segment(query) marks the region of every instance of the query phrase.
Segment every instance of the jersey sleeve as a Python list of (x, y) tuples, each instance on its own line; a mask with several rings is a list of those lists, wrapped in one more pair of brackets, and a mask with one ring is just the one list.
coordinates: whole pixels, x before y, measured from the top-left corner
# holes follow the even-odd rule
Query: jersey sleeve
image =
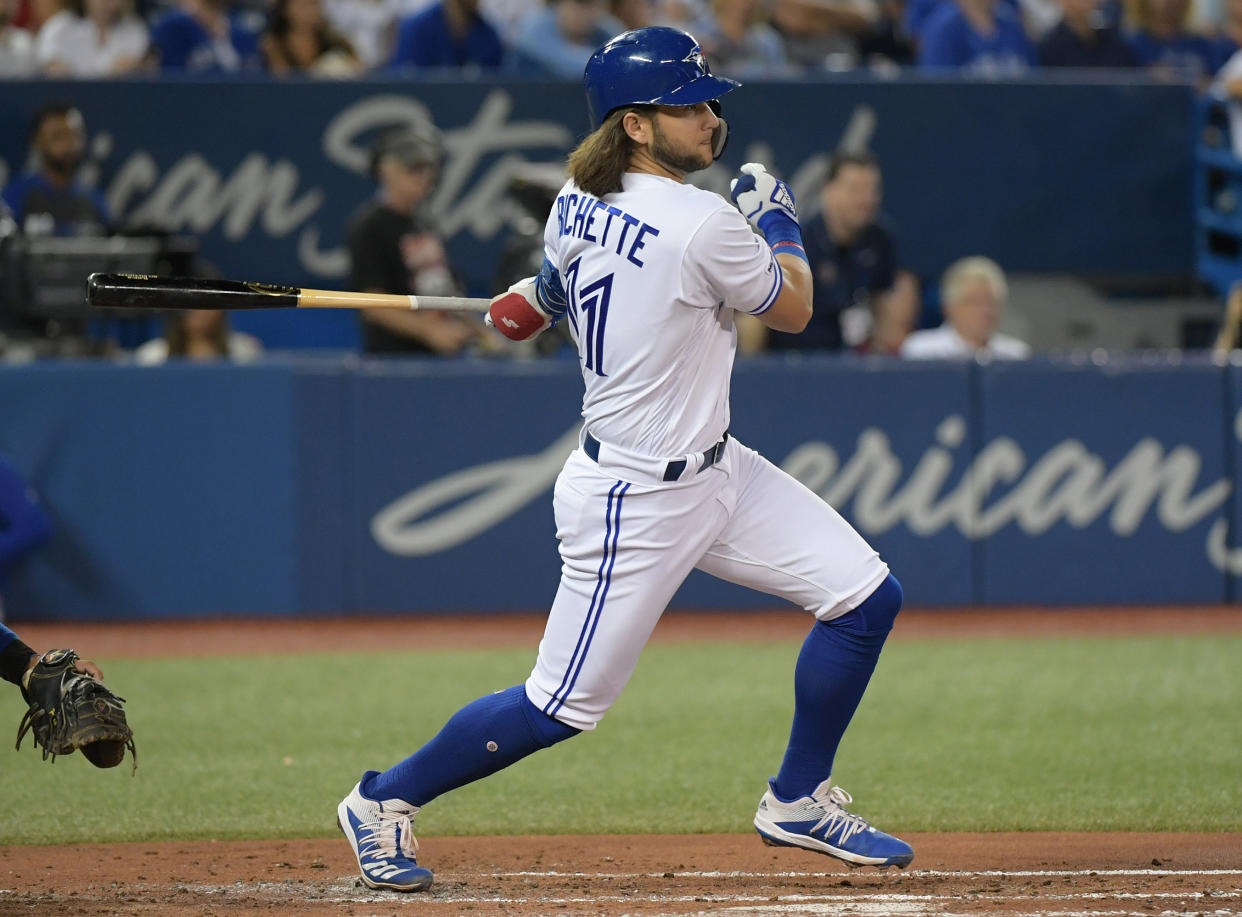
[(687, 246), (682, 278), (684, 291), (707, 290), (711, 299), (701, 301), (691, 295), (686, 298), (692, 305), (713, 308), (722, 303), (733, 310), (759, 316), (773, 306), (784, 284), (782, 271), (771, 249), (750, 227), (743, 216), (733, 208), (724, 206), (709, 214), (692, 237)]

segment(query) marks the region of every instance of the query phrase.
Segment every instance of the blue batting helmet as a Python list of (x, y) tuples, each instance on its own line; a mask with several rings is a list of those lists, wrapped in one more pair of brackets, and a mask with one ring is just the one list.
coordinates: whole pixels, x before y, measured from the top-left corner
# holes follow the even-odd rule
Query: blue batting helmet
[(623, 32), (595, 51), (587, 63), (584, 73), (584, 82), (592, 128), (597, 129), (612, 111), (626, 105), (649, 104), (676, 106), (690, 106), (714, 100), (740, 86), (738, 81), (712, 75), (696, 39), (682, 30), (668, 27), (650, 27)]

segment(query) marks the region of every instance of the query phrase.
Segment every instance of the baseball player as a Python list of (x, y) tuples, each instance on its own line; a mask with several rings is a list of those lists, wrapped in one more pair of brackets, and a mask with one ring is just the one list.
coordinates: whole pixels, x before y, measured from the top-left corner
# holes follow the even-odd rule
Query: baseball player
[[(0, 678), (13, 684), (24, 688), (29, 675), (41, 657), (39, 653), (29, 647), (19, 638), (17, 634), (0, 622)], [(74, 665), (75, 671), (102, 681), (102, 672), (92, 660), (76, 659)]]
[(522, 341), (564, 320), (577, 344), (585, 387), (581, 441), (558, 476), (553, 499), (563, 572), (533, 671), (525, 684), (487, 695), (461, 709), (421, 750), (385, 772), (367, 771), (337, 809), (367, 886), (409, 891), (430, 887), (433, 873), (417, 863), (411, 820), (432, 799), (596, 726), (623, 689), (652, 630), (675, 591), (694, 568), (798, 603), (816, 618), (794, 669), (795, 709), (788, 751), (757, 807), (754, 824), (766, 843), (807, 848), (857, 865), (904, 866), (913, 860), (912, 847), (845, 809), (852, 797), (830, 780), (835, 751), (867, 685), (902, 600), (901, 587), (877, 554), (827, 503), (728, 433), (735, 312), (751, 313), (773, 330), (800, 332), (811, 316), (812, 282), (789, 189), (760, 165), (746, 164), (732, 186), (733, 205), (684, 181), (719, 156), (728, 133), (718, 100), (740, 84), (711, 74), (692, 35), (659, 26), (623, 33), (593, 53), (583, 77), (594, 130), (569, 157), (570, 181), (561, 189), (546, 225), (543, 270), (492, 301), (488, 319), (508, 337)]

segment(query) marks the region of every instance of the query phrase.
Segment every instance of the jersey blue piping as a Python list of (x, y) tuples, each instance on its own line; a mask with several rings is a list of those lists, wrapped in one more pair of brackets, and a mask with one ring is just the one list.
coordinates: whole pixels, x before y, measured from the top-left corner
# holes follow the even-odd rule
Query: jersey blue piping
[(753, 315), (759, 315), (769, 310), (773, 306), (783, 287), (783, 272), (778, 261), (777, 262), (774, 255), (771, 260), (774, 267), (774, 275), (773, 288), (760, 308), (750, 313)]
[[(618, 480), (610, 490), (606, 512), (606, 526), (603, 555), (597, 577), (597, 582), (590, 606), (567, 670), (560, 685), (542, 711), (552, 717), (560, 710), (575, 684), (592, 641), (610, 584), (619, 534), (621, 501), (630, 484)], [(614, 495), (615, 495), (616, 517), (615, 528), (613, 520)]]

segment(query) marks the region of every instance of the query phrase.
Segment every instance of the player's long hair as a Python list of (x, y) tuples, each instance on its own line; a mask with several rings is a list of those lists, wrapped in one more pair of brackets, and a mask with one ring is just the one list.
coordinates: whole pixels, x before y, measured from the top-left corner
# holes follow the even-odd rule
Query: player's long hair
[(622, 123), (627, 112), (634, 111), (644, 114), (642, 106), (629, 106), (611, 112), (601, 126), (585, 138), (570, 154), (568, 161), (569, 174), (579, 188), (598, 198), (622, 190), (622, 176), (627, 169), (636, 144), (627, 134)]

